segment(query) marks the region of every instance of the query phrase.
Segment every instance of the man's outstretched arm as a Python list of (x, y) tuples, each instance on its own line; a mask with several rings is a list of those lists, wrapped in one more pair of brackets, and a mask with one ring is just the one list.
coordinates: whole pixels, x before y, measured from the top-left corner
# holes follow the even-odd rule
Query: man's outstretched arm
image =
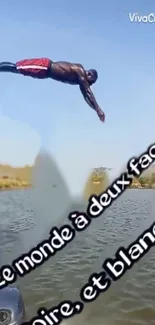
[(101, 121), (104, 122), (105, 118), (105, 116), (104, 112), (100, 109), (99, 105), (98, 105), (94, 95), (93, 94), (93, 93), (87, 81), (84, 77), (81, 77), (79, 81), (80, 81), (80, 89), (84, 98), (89, 106), (96, 111)]

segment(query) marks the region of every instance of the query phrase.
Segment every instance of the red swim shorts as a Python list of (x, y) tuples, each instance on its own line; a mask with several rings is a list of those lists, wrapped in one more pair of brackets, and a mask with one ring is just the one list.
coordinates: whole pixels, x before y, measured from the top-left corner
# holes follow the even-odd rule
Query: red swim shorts
[(29, 76), (33, 78), (37, 78), (41, 79), (48, 78), (49, 73), (49, 69), (52, 63), (50, 59), (46, 58), (37, 58), (35, 59), (27, 59), (20, 61), (19, 60), (16, 64), (16, 67), (19, 72), (20, 73), (26, 76)]

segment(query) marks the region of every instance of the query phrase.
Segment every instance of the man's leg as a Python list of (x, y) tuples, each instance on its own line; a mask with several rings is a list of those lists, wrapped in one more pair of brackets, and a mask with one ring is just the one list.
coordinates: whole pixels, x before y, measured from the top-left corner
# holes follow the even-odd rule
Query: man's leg
[(16, 64), (9, 62), (0, 62), (0, 72), (8, 72), (15, 73), (19, 73), (16, 67)]

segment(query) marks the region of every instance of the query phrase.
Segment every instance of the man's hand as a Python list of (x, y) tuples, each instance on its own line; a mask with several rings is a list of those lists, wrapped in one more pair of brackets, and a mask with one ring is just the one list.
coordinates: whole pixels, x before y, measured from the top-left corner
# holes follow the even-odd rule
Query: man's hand
[(102, 111), (99, 107), (96, 111), (100, 120), (103, 122), (105, 121), (105, 115), (103, 111)]

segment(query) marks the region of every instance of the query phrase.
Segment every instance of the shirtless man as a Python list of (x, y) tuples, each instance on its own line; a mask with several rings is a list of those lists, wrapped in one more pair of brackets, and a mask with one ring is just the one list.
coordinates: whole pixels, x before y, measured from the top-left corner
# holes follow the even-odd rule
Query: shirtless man
[(77, 64), (66, 62), (61, 61), (57, 62), (53, 62), (53, 61), (47, 58), (38, 58), (34, 59), (27, 59), (20, 61), (16, 63), (6, 62), (0, 62), (0, 72), (8, 72), (20, 74), (34, 78), (43, 79), (51, 78), (57, 81), (74, 85), (79, 85), (82, 94), (87, 103), (91, 108), (95, 110), (99, 118), (103, 123), (105, 119), (105, 115), (97, 103), (92, 91), (90, 87), (97, 81), (98, 77), (97, 71), (93, 69), (85, 70), (81, 64)]

